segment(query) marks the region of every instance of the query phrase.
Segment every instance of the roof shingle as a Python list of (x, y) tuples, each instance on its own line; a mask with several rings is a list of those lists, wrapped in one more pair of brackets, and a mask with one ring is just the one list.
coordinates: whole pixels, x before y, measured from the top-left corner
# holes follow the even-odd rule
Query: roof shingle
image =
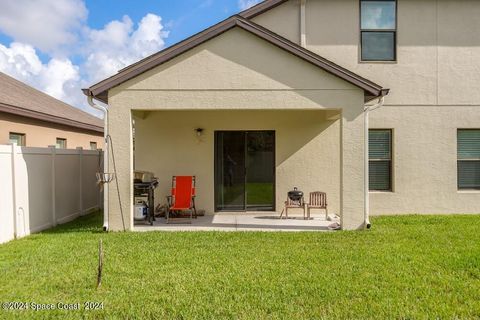
[(1, 72), (0, 73), (0, 111), (11, 113), (41, 120), (92, 131), (103, 132), (103, 121), (96, 117), (52, 97), (25, 84)]

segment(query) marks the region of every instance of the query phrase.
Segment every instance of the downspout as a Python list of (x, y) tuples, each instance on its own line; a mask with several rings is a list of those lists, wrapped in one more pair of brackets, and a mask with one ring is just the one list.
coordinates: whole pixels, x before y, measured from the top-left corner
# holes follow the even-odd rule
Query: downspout
[(305, 15), (306, 9), (306, 0), (300, 0), (300, 43), (301, 47), (306, 48), (306, 13)]
[(369, 192), (369, 113), (383, 106), (384, 100), (384, 96), (381, 96), (379, 99), (377, 104), (370, 106), (365, 106), (364, 109), (364, 207), (364, 224), (365, 228), (369, 229), (371, 228), (370, 215)]
[[(98, 105), (93, 102), (93, 98), (90, 94), (87, 96), (89, 105), (94, 108), (104, 113), (104, 137), (105, 145), (103, 153), (104, 153), (103, 160), (104, 160), (103, 167), (104, 165), (103, 172), (109, 172), (108, 168), (109, 166), (109, 161), (108, 154), (109, 150), (108, 131), (108, 110), (105, 106)], [(108, 182), (103, 185), (104, 197), (103, 213), (104, 217), (103, 230), (108, 232), (109, 226), (109, 207), (108, 202), (109, 186)]]

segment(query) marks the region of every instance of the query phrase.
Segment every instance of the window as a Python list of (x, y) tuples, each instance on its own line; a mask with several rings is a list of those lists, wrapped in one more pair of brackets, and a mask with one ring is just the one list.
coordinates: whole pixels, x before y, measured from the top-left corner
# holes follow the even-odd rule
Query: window
[(459, 129), (457, 132), (457, 155), (458, 185), (458, 189), (480, 189), (480, 129)]
[(93, 150), (97, 150), (97, 143), (95, 142), (90, 142), (90, 149)]
[(57, 138), (56, 141), (56, 148), (61, 149), (66, 149), (67, 147), (67, 140), (63, 138)]
[(9, 141), (11, 144), (15, 143), (19, 146), (26, 146), (26, 135), (22, 133), (18, 133), (10, 132), (9, 135)]
[(377, 1), (371, 0), (360, 0), (361, 48), (361, 61), (396, 61), (396, 56), (396, 0), (391, 0)]
[(370, 191), (392, 191), (392, 173), (392, 130), (385, 130), (373, 129), (369, 131), (369, 187)]

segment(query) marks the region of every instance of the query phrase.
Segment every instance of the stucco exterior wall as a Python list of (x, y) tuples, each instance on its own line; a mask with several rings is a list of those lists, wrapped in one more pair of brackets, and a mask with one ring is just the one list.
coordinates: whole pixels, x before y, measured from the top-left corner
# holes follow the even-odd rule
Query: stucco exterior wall
[[(340, 207), (344, 228), (353, 230), (363, 225), (363, 144), (358, 142), (363, 140), (363, 91), (256, 37), (245, 31), (233, 29), (173, 60), (147, 72), (109, 91), (110, 118), (109, 127), (113, 141), (120, 195), (127, 228), (132, 228), (133, 196), (132, 180), (133, 158), (131, 132), (132, 110), (146, 118), (144, 127), (139, 120), (139, 150), (149, 149), (155, 156), (149, 156), (139, 151), (137, 167), (153, 171), (165, 178), (159, 193), (165, 193), (165, 183), (169, 184), (174, 170), (169, 166), (163, 168), (162, 141), (167, 135), (162, 124), (168, 127), (181, 126), (177, 133), (184, 139), (176, 141), (179, 149), (183, 143), (198, 151), (201, 145), (196, 144), (193, 129), (197, 126), (205, 126), (209, 135), (204, 137), (206, 146), (210, 145), (210, 151), (199, 152), (199, 156), (207, 163), (198, 168), (198, 173), (193, 172), (192, 149), (182, 148), (176, 158), (176, 165), (199, 176), (199, 192), (205, 192), (202, 207), (212, 209), (213, 175), (209, 176), (213, 166), (212, 130), (223, 128), (258, 128), (267, 127), (277, 129), (282, 140), (279, 145), (279, 159), (285, 160), (279, 166), (277, 173), (283, 179), (278, 182), (277, 202), (283, 200), (286, 190), (294, 186), (296, 180), (291, 172), (296, 171), (319, 175), (316, 171), (324, 166), (331, 168), (339, 164), (326, 164), (322, 159), (315, 159), (319, 152), (316, 147), (322, 146), (333, 151), (340, 138), (339, 159), (342, 170), (326, 174), (326, 180), (317, 183), (315, 179), (307, 180), (307, 174), (301, 174), (297, 184), (306, 184), (305, 189), (324, 186), (331, 190), (332, 206)], [(110, 209), (110, 228), (117, 231), (123, 228), (116, 186), (110, 183), (109, 201)], [(325, 115), (332, 117), (332, 110), (342, 110), (342, 118), (328, 126), (326, 120), (317, 122), (306, 115), (325, 109)], [(303, 141), (311, 136), (312, 142), (304, 141), (305, 150), (290, 149), (287, 136), (297, 131)], [(263, 110), (269, 116), (261, 122), (249, 116), (253, 110)], [(297, 110), (298, 118), (288, 117), (292, 124), (284, 123), (286, 119), (281, 110)], [(186, 114), (181, 121), (175, 122), (171, 119), (181, 110)], [(230, 116), (228, 121), (220, 121), (234, 111), (242, 121)], [(172, 141), (165, 141), (166, 149), (172, 149)], [(340, 186), (340, 191), (335, 194), (334, 189)], [(335, 185), (334, 178), (339, 179), (340, 183)], [(165, 159), (170, 165), (173, 159)]]
[[(146, 119), (135, 118), (135, 167), (140, 170), (152, 171), (159, 177), (160, 185), (156, 193), (158, 203), (165, 203), (165, 197), (170, 194), (172, 175), (197, 175), (197, 208), (206, 210), (208, 215), (214, 213), (214, 131), (219, 130), (274, 130), (276, 137), (276, 171), (276, 210), (280, 213), (288, 191), (296, 187), (305, 192), (318, 191), (327, 192), (331, 212), (340, 214), (340, 120), (327, 120), (328, 113), (324, 111), (255, 111), (239, 110), (233, 111), (220, 110), (216, 111), (161, 111), (150, 113)], [(201, 138), (196, 137), (194, 128), (201, 128), (205, 130)]]
[(11, 114), (0, 112), (0, 144), (9, 144), (9, 132), (21, 133), (26, 135), (26, 147), (46, 147), (56, 144), (56, 138), (62, 138), (67, 139), (67, 148), (72, 149), (81, 147), (87, 150), (90, 149), (90, 142), (97, 142), (97, 149), (103, 149), (103, 133), (96, 133), (55, 124)]
[(393, 192), (370, 192), (370, 205), (372, 214), (376, 215), (385, 214), (407, 214), (412, 213), (421, 214), (478, 213), (480, 209), (480, 191), (457, 191), (457, 129), (468, 128), (479, 128), (480, 114), (477, 107), (457, 106), (453, 107), (413, 106), (391, 106), (376, 110), (371, 113), (370, 120), (371, 127), (378, 128), (393, 128)]
[(300, 0), (290, 0), (285, 3), (270, 10), (252, 19), (256, 23), (263, 26), (268, 29), (273, 31), (278, 34), (295, 43), (300, 45)]
[[(427, 105), (480, 105), (480, 90), (478, 90), (480, 62), (480, 18), (480, 2), (469, 0), (398, 0), (397, 55), (397, 62), (360, 63), (360, 9), (359, 0), (306, 0), (306, 45), (308, 49), (391, 90), (385, 101), (386, 105), (408, 105), (412, 106)], [(300, 18), (299, 1), (292, 0), (252, 20), (297, 43), (300, 36)]]
[[(393, 192), (370, 193), (370, 205), (372, 214), (443, 213), (480, 213), (480, 192), (461, 192), (457, 191), (456, 130), (460, 128), (480, 128), (480, 32), (480, 2), (468, 0), (398, 0), (397, 61), (380, 63), (364, 63), (359, 60), (360, 54), (359, 0), (306, 0), (306, 37), (308, 49), (390, 89), (390, 93), (386, 98), (384, 107), (371, 113), (370, 128), (393, 129), (394, 166), (393, 171)], [(293, 38), (286, 30), (298, 30), (299, 21), (275, 18), (276, 11), (272, 11), (257, 17), (253, 20), (286, 37)], [(275, 9), (283, 15), (299, 17), (299, 1), (293, 0)]]

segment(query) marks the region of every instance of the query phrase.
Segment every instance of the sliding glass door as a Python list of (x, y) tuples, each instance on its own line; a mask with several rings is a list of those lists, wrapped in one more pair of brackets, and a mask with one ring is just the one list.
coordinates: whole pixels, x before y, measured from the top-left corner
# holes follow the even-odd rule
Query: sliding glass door
[(274, 188), (275, 182), (275, 131), (216, 131), (215, 136), (215, 211), (270, 211), (275, 209), (275, 192)]

